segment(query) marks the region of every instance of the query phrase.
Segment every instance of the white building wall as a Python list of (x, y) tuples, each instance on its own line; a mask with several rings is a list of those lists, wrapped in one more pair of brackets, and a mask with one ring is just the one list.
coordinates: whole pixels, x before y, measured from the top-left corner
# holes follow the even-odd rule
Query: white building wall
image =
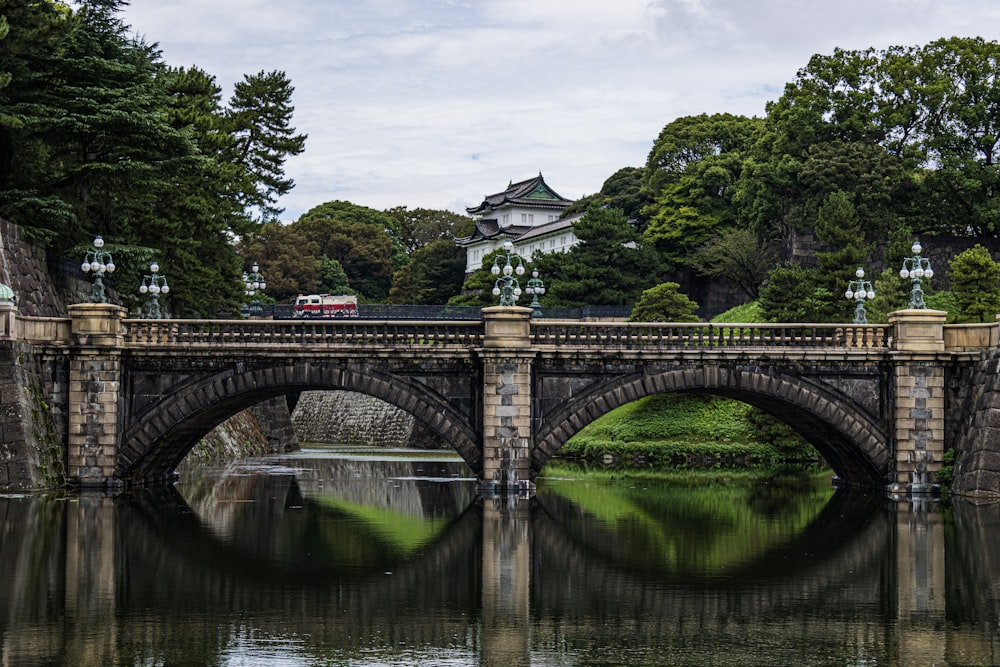
[(496, 218), (501, 229), (510, 226), (539, 226), (558, 219), (560, 213), (551, 209), (541, 209), (523, 206), (513, 206), (509, 208), (500, 208), (479, 218)]
[[(566, 252), (579, 242), (571, 228), (558, 230), (549, 235), (532, 238), (521, 243), (514, 243), (514, 252), (529, 260), (537, 252), (548, 254), (556, 252)], [(482, 258), (494, 250), (503, 246), (504, 240), (496, 239), (467, 246), (467, 261), (466, 274), (471, 273), (482, 268)]]

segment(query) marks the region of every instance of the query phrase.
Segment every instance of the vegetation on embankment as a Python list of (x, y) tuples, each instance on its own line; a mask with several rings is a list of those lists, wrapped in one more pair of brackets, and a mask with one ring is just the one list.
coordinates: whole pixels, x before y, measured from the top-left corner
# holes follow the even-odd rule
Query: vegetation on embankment
[[(814, 448), (779, 420), (748, 404), (715, 396), (688, 394), (659, 394), (646, 397), (618, 408), (592, 422), (567, 442), (559, 452), (560, 456), (590, 460), (612, 459), (621, 462), (691, 464), (746, 463), (792, 461), (817, 461), (821, 458)], [(749, 303), (723, 313), (712, 320), (719, 322), (760, 322), (757, 303)]]
[(658, 394), (624, 405), (591, 423), (570, 440), (560, 451), (561, 456), (593, 460), (611, 457), (620, 461), (661, 463), (702, 464), (789, 461), (814, 461), (820, 458), (814, 448), (780, 422), (745, 403), (719, 397), (684, 394)]

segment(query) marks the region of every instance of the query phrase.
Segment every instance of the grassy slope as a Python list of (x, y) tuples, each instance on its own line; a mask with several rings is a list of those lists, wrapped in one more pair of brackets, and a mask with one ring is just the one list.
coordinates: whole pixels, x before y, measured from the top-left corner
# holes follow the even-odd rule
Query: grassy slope
[[(628, 458), (639, 456), (655, 461), (682, 461), (694, 458), (719, 458), (742, 457), (770, 461), (786, 459), (814, 459), (819, 457), (813, 448), (779, 422), (741, 402), (718, 397), (687, 394), (660, 394), (646, 397), (617, 409), (594, 421), (571, 439), (559, 453), (564, 456), (595, 458), (608, 454)], [(716, 322), (760, 322), (756, 303), (737, 307), (715, 318)]]

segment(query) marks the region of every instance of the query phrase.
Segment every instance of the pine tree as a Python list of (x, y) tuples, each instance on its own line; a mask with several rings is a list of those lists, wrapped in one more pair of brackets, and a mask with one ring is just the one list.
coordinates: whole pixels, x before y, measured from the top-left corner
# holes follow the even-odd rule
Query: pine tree
[(290, 123), (294, 109), (290, 102), (294, 89), (283, 71), (266, 72), (262, 71), (255, 75), (246, 75), (242, 81), (237, 83), (229, 103), (228, 128), (235, 141), (231, 156), (234, 163), (242, 167), (247, 181), (244, 185), (244, 206), (258, 210), (262, 221), (274, 220), (283, 211), (276, 204), (278, 197), (289, 192), (294, 185), (293, 180), (285, 177), (283, 168), (286, 157), (299, 154), (304, 150), (306, 135), (296, 134)]

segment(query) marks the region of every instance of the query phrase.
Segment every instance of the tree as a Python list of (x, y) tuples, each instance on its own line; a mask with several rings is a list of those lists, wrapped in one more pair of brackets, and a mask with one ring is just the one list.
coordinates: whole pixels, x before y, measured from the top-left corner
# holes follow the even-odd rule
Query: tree
[(395, 303), (431, 304), (435, 305), (448, 303), (449, 299), (460, 292), (465, 275), (466, 257), (464, 249), (458, 246), (452, 240), (440, 239), (413, 251), (410, 263), (395, 274), (389, 301)]
[(341, 263), (337, 259), (332, 259), (324, 255), (319, 258), (319, 285), (318, 290), (323, 293), (339, 295), (352, 294), (352, 292), (347, 274)]
[(872, 245), (865, 242), (865, 238), (849, 196), (840, 190), (830, 194), (819, 210), (815, 227), (816, 238), (825, 243), (825, 250), (816, 250), (818, 286), (831, 295), (831, 301), (825, 309), (825, 319), (837, 320), (838, 314), (844, 311), (842, 300), (838, 296), (855, 277), (857, 268), (863, 267)]
[(698, 304), (681, 292), (679, 284), (674, 282), (665, 282), (642, 292), (633, 309), (629, 320), (635, 322), (695, 322), (699, 321), (697, 314)]
[(829, 306), (834, 296), (827, 290), (817, 286), (815, 271), (793, 264), (787, 264), (774, 268), (769, 274), (767, 282), (761, 292), (760, 300), (761, 312), (765, 321), (786, 323), (803, 322), (822, 322), (843, 320), (829, 316)]
[[(382, 231), (391, 243), (390, 259), (393, 270), (397, 270), (410, 262), (402, 229), (396, 217), (385, 212), (339, 200), (335, 200), (315, 206), (302, 215), (299, 220), (312, 230), (318, 222), (321, 226), (324, 221), (337, 221), (343, 223), (357, 223), (371, 226)], [(328, 253), (331, 257), (340, 256), (332, 250)], [(325, 249), (330, 244), (322, 244)]]
[(738, 184), (751, 148), (762, 126), (762, 120), (724, 114), (680, 118), (664, 127), (648, 157), (643, 178), (644, 190), (652, 202), (644, 210), (650, 218), (642, 239), (654, 245), (663, 258), (675, 267), (687, 264), (695, 250), (706, 243), (722, 229), (736, 224), (739, 219), (739, 208), (737, 202)]
[(288, 156), (300, 154), (304, 150), (306, 135), (296, 133), (290, 123), (294, 108), (290, 103), (294, 89), (283, 71), (263, 72), (253, 75), (245, 75), (243, 80), (237, 83), (230, 101), (227, 118), (228, 130), (235, 140), (231, 155), (234, 163), (242, 166), (251, 187), (243, 186), (244, 206), (258, 210), (263, 221), (274, 220), (284, 210), (276, 206), (278, 198), (292, 189), (294, 182), (284, 176), (283, 165)]
[(239, 250), (247, 268), (256, 260), (267, 282), (267, 293), (278, 302), (289, 302), (300, 294), (310, 294), (320, 291), (321, 263), (322, 253), (319, 242), (311, 237), (306, 230), (295, 224), (287, 225), (274, 222), (264, 224), (258, 233), (243, 239)]
[(573, 229), (580, 242), (565, 253), (537, 254), (533, 259), (535, 265), (545, 278), (547, 306), (574, 307), (588, 305), (632, 305), (643, 290), (658, 283), (659, 263), (655, 254), (639, 241), (637, 234), (620, 209), (608, 209), (593, 204), (586, 214), (574, 223)]
[(696, 251), (692, 260), (692, 266), (701, 274), (728, 280), (734, 284), (752, 300), (759, 298), (761, 286), (767, 278), (768, 272), (777, 264), (777, 253), (772, 244), (761, 241), (755, 233), (745, 228), (726, 228)]
[(440, 239), (450, 240), (471, 235), (475, 222), (467, 216), (457, 214), (449, 211), (419, 208), (411, 210), (404, 206), (389, 208), (385, 212), (397, 222), (390, 232), (390, 236), (395, 235), (405, 248), (407, 253), (411, 254), (418, 249)]
[(649, 220), (645, 209), (651, 202), (648, 191), (643, 188), (644, 169), (633, 167), (623, 167), (605, 180), (599, 192), (579, 199), (562, 211), (562, 218), (586, 212), (593, 203), (609, 208), (617, 208), (622, 210), (626, 218), (631, 221), (641, 234)]
[(951, 260), (949, 273), (952, 294), (958, 310), (954, 318), (956, 322), (995, 322), (1000, 312), (1000, 264), (994, 261), (987, 249), (978, 244), (958, 254)]

